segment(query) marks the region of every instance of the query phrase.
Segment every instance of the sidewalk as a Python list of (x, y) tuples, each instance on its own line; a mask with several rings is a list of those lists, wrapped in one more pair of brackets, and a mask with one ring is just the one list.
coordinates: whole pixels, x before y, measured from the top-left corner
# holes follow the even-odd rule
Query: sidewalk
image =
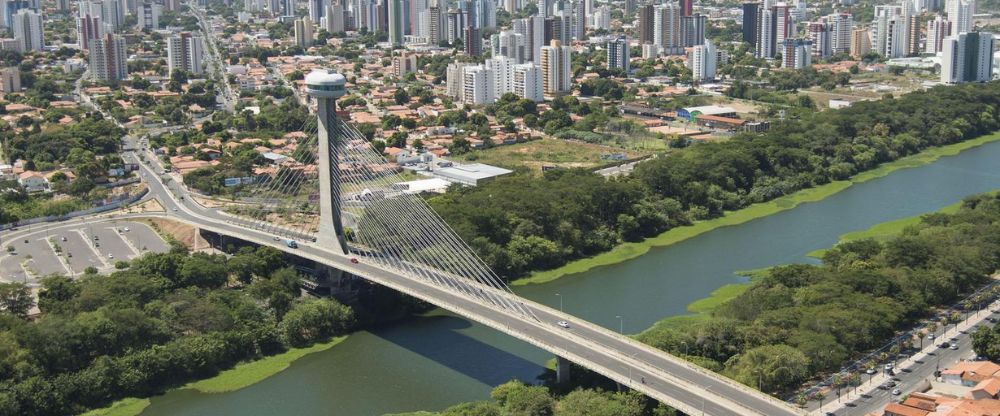
[[(930, 353), (938, 350), (937, 340), (954, 336), (982, 322), (991, 315), (990, 311), (1000, 305), (1000, 300), (988, 305), (984, 308), (969, 316), (967, 320), (959, 323), (950, 330), (947, 329), (932, 341), (926, 344), (923, 349), (897, 364), (895, 368), (909, 368), (916, 365), (927, 365), (927, 360), (921, 364), (916, 361), (927, 359)], [(851, 409), (845, 405), (855, 400), (862, 395), (871, 393), (892, 377), (879, 369), (878, 374), (872, 377), (855, 388), (848, 389), (847, 394), (840, 395), (840, 401), (833, 397), (829, 398), (830, 403), (826, 403), (821, 407), (813, 412), (813, 414), (824, 415), (828, 412), (836, 413), (846, 408)]]

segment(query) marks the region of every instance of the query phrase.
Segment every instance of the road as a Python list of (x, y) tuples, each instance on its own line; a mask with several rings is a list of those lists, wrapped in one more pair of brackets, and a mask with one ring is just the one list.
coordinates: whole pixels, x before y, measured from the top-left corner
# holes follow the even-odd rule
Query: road
[[(915, 391), (922, 390), (925, 380), (933, 378), (936, 370), (946, 368), (962, 359), (968, 359), (974, 355), (970, 335), (979, 326), (993, 326), (985, 319), (991, 316), (995, 318), (999, 315), (989, 312), (998, 306), (993, 304), (979, 313), (969, 316), (968, 320), (955, 327), (951, 326), (937, 331), (933, 341), (925, 339), (923, 349), (897, 366), (898, 370), (891, 378), (898, 384), (892, 388), (878, 388), (890, 380), (890, 375), (883, 373), (864, 377), (862, 386), (858, 387), (858, 392), (844, 390), (841, 403), (836, 402), (836, 396), (830, 397), (830, 403), (822, 409), (826, 414), (843, 415), (865, 415), (872, 412), (879, 412), (890, 402)], [(951, 342), (957, 339), (958, 349), (940, 348), (939, 344), (945, 341)], [(892, 389), (899, 389), (901, 394), (897, 396), (892, 394)]]
[(188, 3), (189, 8), (198, 20), (203, 32), (203, 37), (206, 43), (208, 53), (205, 54), (205, 61), (209, 74), (213, 75), (216, 81), (216, 85), (222, 89), (222, 94), (218, 95), (218, 103), (227, 111), (234, 112), (238, 101), (238, 95), (235, 94), (225, 75), (225, 69), (226, 65), (222, 61), (219, 53), (215, 35), (212, 32), (210, 23), (205, 15), (205, 11), (194, 3)]

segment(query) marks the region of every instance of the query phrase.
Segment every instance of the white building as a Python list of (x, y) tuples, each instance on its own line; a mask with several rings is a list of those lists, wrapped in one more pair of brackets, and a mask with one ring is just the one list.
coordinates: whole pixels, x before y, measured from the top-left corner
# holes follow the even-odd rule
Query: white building
[(952, 35), (968, 32), (972, 30), (972, 16), (976, 13), (975, 6), (975, 0), (947, 0), (945, 9), (947, 16), (947, 20), (951, 23)]
[(296, 45), (305, 49), (311, 46), (314, 38), (313, 35), (313, 23), (309, 17), (302, 17), (304, 18), (294, 20), (294, 39)]
[(940, 16), (936, 16), (935, 19), (927, 22), (927, 32), (925, 48), (925, 52), (931, 54), (935, 54), (941, 51), (943, 46), (943, 42), (951, 33), (952, 23)]
[(167, 44), (168, 54), (168, 73), (173, 74), (175, 70), (183, 70), (195, 75), (200, 75), (203, 71), (203, 67), (202, 63), (204, 55), (204, 48), (202, 36), (193, 35), (189, 32), (184, 32), (170, 37)]
[(449, 66), (447, 84), (450, 96), (453, 90), (458, 92), (456, 98), (467, 104), (480, 105), (489, 104), (494, 102), (505, 94), (509, 93), (538, 102), (543, 100), (543, 89), (542, 70), (535, 64), (518, 64), (511, 58), (501, 56), (486, 60), (483, 65), (461, 65)]
[(653, 43), (659, 47), (659, 52), (668, 55), (678, 55), (683, 53), (684, 47), (684, 42), (682, 29), (683, 23), (681, 16), (681, 9), (677, 3), (666, 3), (668, 4), (659, 5), (654, 8), (654, 29)]
[(718, 55), (715, 47), (710, 40), (706, 40), (704, 45), (697, 45), (691, 48), (688, 59), (688, 66), (692, 71), (692, 80), (699, 82), (714, 80), (716, 74), (717, 60)]
[(544, 101), (543, 92), (543, 84), (542, 73), (540, 67), (533, 64), (528, 63), (524, 64), (515, 65), (512, 84), (512, 92), (520, 97), (537, 102)]
[(502, 56), (514, 59), (518, 63), (524, 63), (526, 59), (525, 36), (513, 31), (505, 30), (491, 36), (491, 42), (492, 57)]
[(100, 16), (90, 16), (89, 14), (85, 16), (76, 18), (76, 22), (78, 42), (78, 46), (83, 50), (89, 50), (89, 41), (92, 39), (98, 39), (104, 36), (104, 29)]
[(41, 51), (44, 46), (43, 29), (42, 18), (40, 14), (28, 9), (21, 9), (12, 16), (13, 24), (12, 26), (14, 38), (17, 41), (19, 52), (37, 51)]
[(968, 32), (948, 37), (943, 42), (941, 65), (941, 81), (947, 83), (984, 82), (989, 81), (992, 77), (993, 54), (994, 42), (993, 34), (984, 32)]
[(159, 28), (159, 17), (161, 13), (162, 7), (161, 5), (150, 2), (145, 2), (139, 9), (139, 14), (137, 17), (137, 29), (141, 30), (145, 29), (151, 31)]
[(830, 26), (832, 31), (831, 48), (833, 54), (850, 53), (851, 35), (854, 25), (853, 16), (848, 13), (839, 13), (827, 16), (827, 22)]

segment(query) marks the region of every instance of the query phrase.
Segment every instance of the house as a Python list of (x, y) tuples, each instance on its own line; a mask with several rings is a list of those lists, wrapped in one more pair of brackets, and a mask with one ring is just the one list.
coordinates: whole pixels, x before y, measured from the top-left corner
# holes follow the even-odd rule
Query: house
[(49, 183), (43, 174), (33, 171), (25, 171), (18, 176), (18, 183), (28, 192), (36, 192), (47, 191)]
[(1000, 372), (1000, 365), (987, 361), (967, 361), (960, 362), (948, 369), (942, 371), (941, 376), (943, 382), (951, 384), (973, 387), (983, 381)]

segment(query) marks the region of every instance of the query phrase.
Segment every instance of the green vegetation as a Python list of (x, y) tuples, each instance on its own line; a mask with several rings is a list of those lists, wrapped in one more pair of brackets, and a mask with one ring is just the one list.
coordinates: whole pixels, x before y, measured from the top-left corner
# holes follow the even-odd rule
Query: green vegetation
[[(43, 279), (37, 304), (43, 314), (34, 322), (24, 319), (16, 286), (3, 291), (20, 308), (0, 313), (0, 414), (35, 415), (74, 415), (124, 397), (146, 397), (195, 380), (213, 376), (240, 363), (285, 352), (290, 347), (301, 348), (259, 365), (250, 364), (203, 385), (208, 389), (234, 387), (257, 380), (279, 370), (294, 358), (331, 345), (335, 340), (314, 349), (304, 348), (345, 334), (356, 324), (353, 310), (330, 299), (300, 299), (299, 274), (285, 263), (282, 253), (270, 248), (242, 248), (229, 257), (222, 255), (191, 254), (176, 245), (170, 252), (148, 255), (131, 261), (126, 269), (99, 276), (93, 269), (76, 280), (54, 275)], [(117, 407), (122, 412), (141, 404), (128, 402)]]
[(641, 256), (654, 247), (667, 246), (724, 226), (737, 225), (755, 219), (793, 208), (803, 203), (819, 201), (845, 189), (854, 184), (882, 177), (900, 169), (923, 166), (945, 156), (953, 156), (965, 150), (1000, 140), (1000, 133), (993, 133), (958, 143), (929, 149), (917, 154), (886, 163), (876, 168), (859, 174), (846, 181), (837, 181), (811, 188), (804, 189), (768, 202), (755, 204), (749, 207), (726, 213), (718, 218), (696, 222), (690, 226), (675, 228), (656, 236), (637, 242), (628, 242), (616, 246), (610, 251), (586, 258), (574, 261), (555, 269), (535, 272), (528, 277), (515, 280), (512, 285), (523, 285), (549, 282), (566, 275), (584, 272), (600, 266), (615, 264)]
[(286, 369), (295, 361), (305, 356), (313, 353), (327, 350), (344, 341), (347, 337), (342, 335), (327, 342), (321, 342), (305, 348), (292, 348), (285, 352), (258, 360), (239, 364), (231, 369), (223, 371), (214, 377), (190, 383), (183, 387), (197, 390), (206, 393), (223, 393), (238, 390), (257, 383)]
[[(839, 368), (846, 360), (887, 342), (898, 331), (930, 315), (935, 309), (953, 303), (964, 292), (975, 290), (988, 281), (1000, 264), (1000, 196), (989, 194), (967, 198), (951, 213), (928, 213), (893, 237), (880, 240), (870, 238), (845, 242), (828, 251), (823, 257), (823, 265), (788, 265), (775, 267), (757, 277), (739, 293), (724, 302), (708, 301), (691, 305), (705, 314), (666, 319), (636, 337), (641, 341), (674, 354), (684, 352), (703, 360), (729, 377), (768, 392), (786, 392), (800, 386), (803, 381), (814, 374)], [(730, 296), (741, 289), (732, 288), (719, 291), (718, 296)]]
[(150, 400), (148, 399), (126, 398), (118, 401), (105, 408), (92, 410), (82, 414), (81, 416), (138, 416), (144, 409), (150, 405)]
[(712, 292), (709, 297), (698, 300), (688, 305), (688, 311), (695, 313), (707, 313), (713, 311), (723, 304), (743, 294), (749, 288), (748, 284), (736, 283), (734, 284), (728, 284), (721, 287)]
[(427, 412), (414, 412), (385, 416), (567, 416), (591, 415), (596, 416), (667, 416), (676, 415), (675, 411), (636, 392), (612, 392), (599, 389), (578, 389), (563, 395), (555, 395), (547, 387), (526, 385), (519, 381), (510, 381), (494, 388), (492, 392), (490, 401), (464, 403), (453, 406), (439, 413)]
[[(549, 171), (540, 178), (520, 176), (499, 179), (485, 186), (432, 198), (431, 204), (499, 274), (512, 280), (538, 270), (555, 269), (570, 261), (603, 253), (624, 242), (638, 242), (679, 226), (722, 217), (722, 223), (737, 223), (791, 207), (803, 200), (818, 200), (850, 185), (851, 177), (929, 148), (957, 143), (996, 131), (1000, 126), (1000, 111), (994, 102), (1000, 95), (1000, 82), (982, 85), (942, 87), (872, 102), (862, 102), (840, 110), (805, 113), (801, 118), (787, 120), (764, 134), (741, 134), (727, 141), (690, 146), (639, 164), (630, 177), (608, 182), (589, 172)], [(525, 115), (525, 123), (556, 131), (568, 126), (566, 111), (589, 113), (575, 125), (590, 119), (599, 126), (608, 116), (572, 97), (553, 101), (551, 109), (532, 121)], [(625, 248), (611, 257), (616, 260), (648, 250), (649, 243)], [(679, 240), (697, 234), (698, 227), (692, 227), (655, 240)], [(855, 178), (859, 182), (881, 175), (897, 167), (889, 166)], [(753, 208), (728, 217), (723, 214), (749, 207)], [(720, 225), (701, 223), (702, 231)], [(813, 191), (803, 195), (795, 192), (813, 187)], [(563, 115), (550, 116), (554, 111), (563, 111)], [(919, 159), (902, 162), (916, 164)]]

